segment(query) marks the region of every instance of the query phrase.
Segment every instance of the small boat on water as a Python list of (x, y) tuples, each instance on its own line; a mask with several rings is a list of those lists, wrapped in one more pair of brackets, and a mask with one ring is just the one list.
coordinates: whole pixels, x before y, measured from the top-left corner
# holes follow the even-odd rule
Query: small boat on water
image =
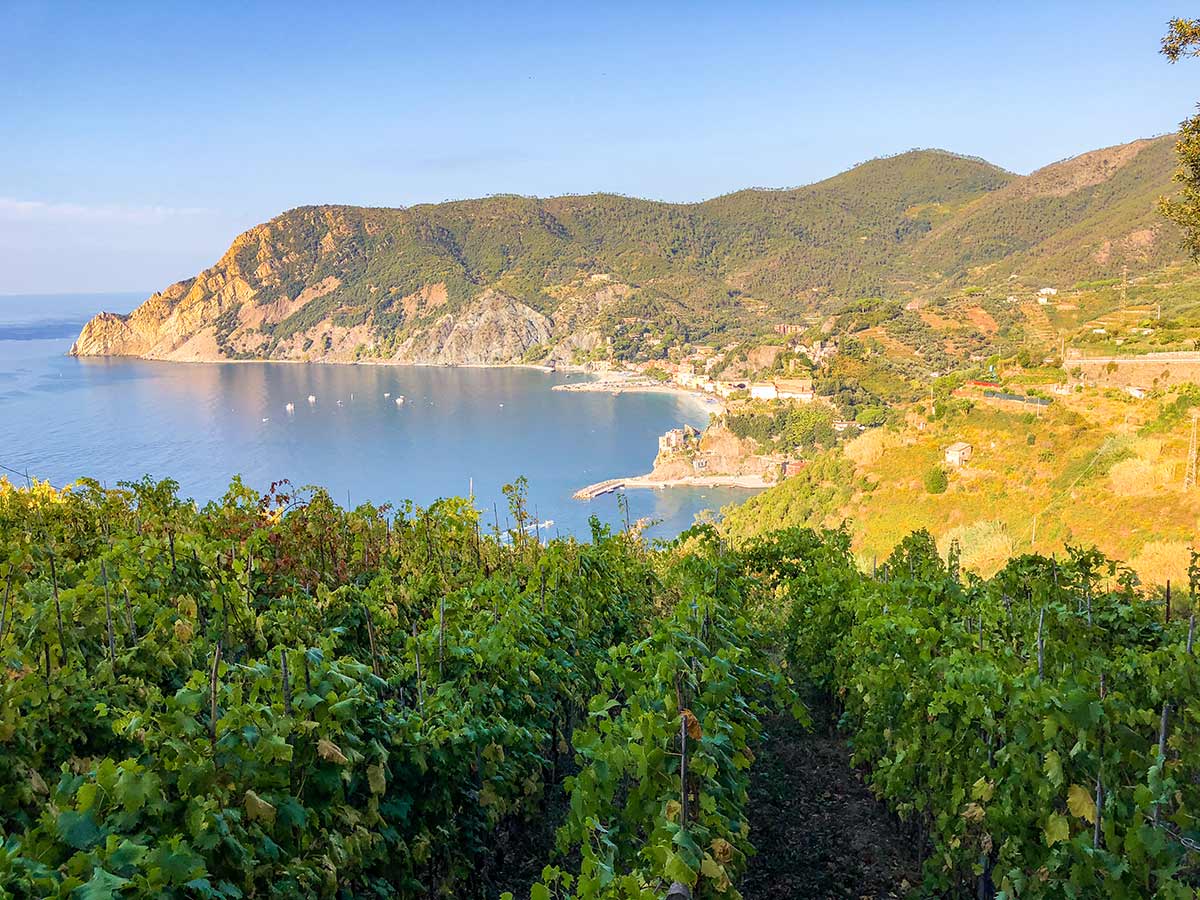
[(391, 397), (391, 393), (389, 392), (385, 392), (383, 396), (386, 399)]
[(404, 396), (402, 395), (397, 397), (394, 402), (397, 406), (401, 406), (404, 404), (405, 400)]
[(264, 417), (263, 419), (262, 417), (262, 422), (265, 423), (269, 422), (269, 417)]
[(290, 414), (294, 413), (295, 407), (293, 402), (288, 402), (285, 407), (286, 412)]
[(342, 399), (341, 401), (340, 399), (336, 401), (336, 405), (340, 407), (344, 405)]
[(307, 400), (310, 405), (314, 405), (316, 403), (316, 399), (315, 395), (309, 394)]

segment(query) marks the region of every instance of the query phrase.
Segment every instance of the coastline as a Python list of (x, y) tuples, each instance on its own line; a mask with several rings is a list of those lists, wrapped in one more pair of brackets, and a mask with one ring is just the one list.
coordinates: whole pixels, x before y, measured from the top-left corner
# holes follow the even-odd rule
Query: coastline
[(649, 380), (631, 373), (624, 373), (608, 371), (602, 372), (585, 372), (597, 377), (592, 381), (552, 386), (553, 391), (576, 392), (590, 392), (618, 394), (623, 393), (651, 393), (671, 395), (683, 400), (688, 400), (695, 403), (707, 413), (721, 415), (725, 410), (725, 404), (721, 399), (708, 393), (675, 385)]
[(582, 488), (573, 494), (573, 499), (586, 501), (616, 491), (634, 489), (663, 489), (671, 487), (730, 487), (751, 490), (767, 489), (777, 483), (765, 480), (761, 475), (721, 475), (689, 476), (667, 479), (655, 478), (651, 472), (645, 475), (623, 478), (608, 479)]
[(182, 359), (169, 357), (126, 354), (76, 354), (69, 351), (64, 355), (80, 360), (98, 359), (121, 359), (178, 364), (244, 364), (253, 365), (278, 364), (301, 365), (367, 366), (405, 368), (519, 369), (538, 371), (545, 374), (589, 375), (593, 380), (552, 386), (551, 390), (573, 392), (597, 392), (617, 394), (627, 392), (667, 394), (693, 402), (706, 413), (719, 415), (725, 411), (725, 403), (720, 399), (707, 393), (671, 384), (651, 381), (635, 373), (568, 364), (549, 366), (533, 363), (450, 363), (416, 362), (373, 358), (356, 360), (331, 358), (311, 359), (232, 359), (227, 357)]

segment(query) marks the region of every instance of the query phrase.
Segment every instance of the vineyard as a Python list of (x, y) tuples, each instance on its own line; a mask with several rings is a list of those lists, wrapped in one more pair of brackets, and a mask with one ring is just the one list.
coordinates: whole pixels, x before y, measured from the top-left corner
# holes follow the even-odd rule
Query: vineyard
[(1200, 680), (1192, 605), (1200, 568), (1182, 597), (1147, 593), (1123, 567), (1084, 549), (1060, 558), (1020, 557), (986, 582), (960, 573), (923, 532), (909, 537), (874, 574), (857, 570), (845, 533), (790, 530), (732, 548), (709, 526), (658, 547), (593, 521), (591, 541), (538, 539), (519, 483), (509, 488), (509, 528), (486, 524), (467, 501), (343, 510), (323, 492), (277, 484), (264, 496), (235, 481), (223, 500), (198, 509), (171, 482), (17, 487), (0, 482), (0, 898), (528, 897), (533, 900), (737, 898), (764, 822), (752, 820), (750, 796), (769, 722), (815, 728), (809, 709), (831, 709), (863, 781), (892, 809), (921, 855), (913, 896), (1033, 898), (1116, 897), (1194, 898), (1200, 883)]

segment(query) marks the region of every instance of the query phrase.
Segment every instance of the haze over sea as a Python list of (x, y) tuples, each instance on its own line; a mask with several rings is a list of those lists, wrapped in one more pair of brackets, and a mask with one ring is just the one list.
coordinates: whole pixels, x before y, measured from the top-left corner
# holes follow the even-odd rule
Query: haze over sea
[[(496, 504), (503, 527), (506, 507), (500, 487), (524, 474), (529, 480), (529, 501), (542, 521), (554, 520), (548, 531), (587, 537), (592, 513), (614, 526), (624, 521), (614, 494), (585, 504), (570, 498), (573, 491), (591, 482), (649, 471), (661, 432), (684, 423), (702, 427), (708, 414), (692, 401), (662, 394), (553, 392), (552, 385), (584, 377), (527, 370), (283, 364), (279, 363), (211, 364), (171, 363), (128, 359), (75, 359), (65, 355), (86, 319), (100, 309), (123, 312), (133, 308), (144, 294), (0, 297), (0, 465), (61, 485), (86, 475), (111, 485), (145, 476), (177, 479), (182, 494), (202, 502), (221, 496), (235, 474), (260, 491), (280, 479), (326, 487), (338, 502), (398, 503), (409, 498), (422, 505), (444, 496), (466, 496), (473, 482), (476, 502), (490, 526)], [(696, 513), (748, 496), (737, 489), (671, 488), (659, 491), (635, 490), (628, 493), (630, 517), (660, 520), (648, 535), (670, 537), (692, 524)]]

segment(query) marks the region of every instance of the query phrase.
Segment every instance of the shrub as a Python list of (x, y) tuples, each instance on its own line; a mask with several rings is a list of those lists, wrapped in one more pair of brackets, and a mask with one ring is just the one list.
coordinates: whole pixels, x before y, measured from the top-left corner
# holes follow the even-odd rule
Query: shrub
[(942, 494), (947, 490), (948, 484), (948, 478), (944, 469), (939, 466), (932, 466), (926, 474), (924, 481), (926, 491), (930, 494)]

